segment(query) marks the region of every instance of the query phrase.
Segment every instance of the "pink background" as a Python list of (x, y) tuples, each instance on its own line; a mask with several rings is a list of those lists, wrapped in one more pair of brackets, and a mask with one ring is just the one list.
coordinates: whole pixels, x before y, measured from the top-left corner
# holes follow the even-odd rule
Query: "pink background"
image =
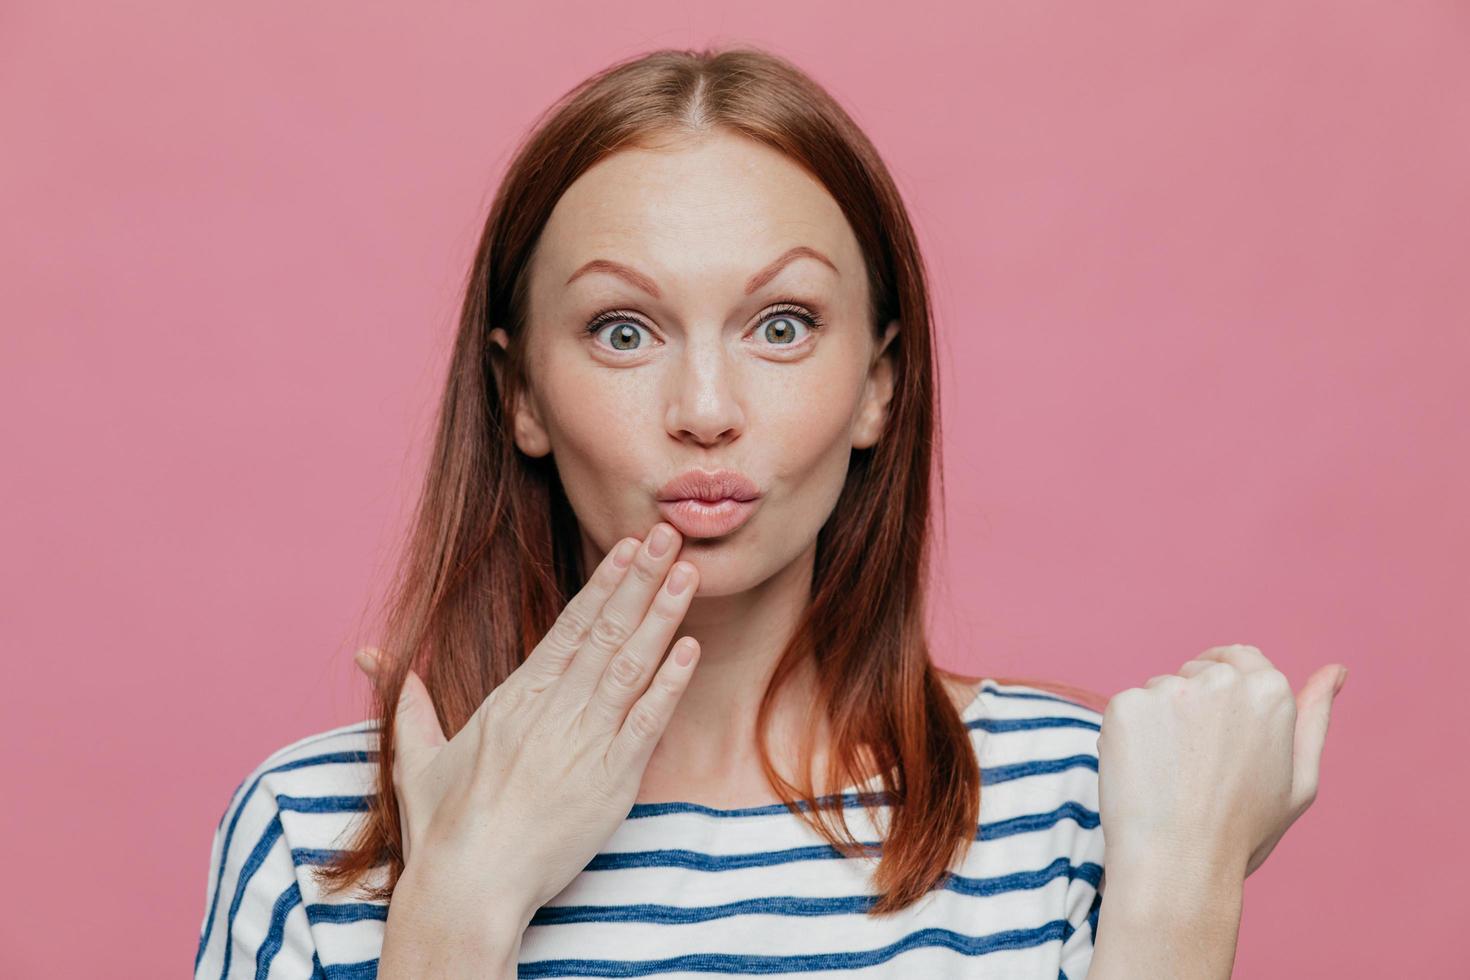
[(910, 203), (934, 278), (950, 504), (934, 626), (944, 664), (988, 675), (1025, 673), (1116, 693), (1225, 642), (1257, 644), (1298, 685), (1324, 662), (1351, 666), (1333, 721), (1318, 800), (1247, 885), (1237, 976), (1463, 977), (1464, 704), (1466, 683), (1470, 298), (1470, 8), (1463, 2), (1205, 2), (910, 4), (799, 3), (535, 5), (300, 3), (74, 5), (12, 0), (0, 15), (0, 373), (4, 791), (0, 973), (8, 977), (183, 976), (192, 961), (204, 905), (211, 833), (237, 781), (270, 750), (364, 715), (366, 690), (350, 659), (415, 490), (471, 245), (515, 141), (544, 106), (591, 70), (649, 48), (750, 41), (791, 57), (834, 91), (876, 141)]

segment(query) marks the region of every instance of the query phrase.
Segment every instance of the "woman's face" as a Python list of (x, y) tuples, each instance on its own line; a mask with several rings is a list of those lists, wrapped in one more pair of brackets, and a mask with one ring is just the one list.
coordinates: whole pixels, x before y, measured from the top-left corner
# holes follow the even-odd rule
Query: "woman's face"
[[(889, 357), (880, 357), (899, 328), (893, 321), (877, 339), (868, 318), (868, 282), (858, 242), (836, 202), (819, 182), (776, 150), (723, 130), (707, 139), (658, 150), (624, 149), (599, 162), (571, 185), (553, 209), (531, 262), (526, 358), (528, 386), (514, 421), (517, 448), (534, 457), (550, 452), (582, 531), (588, 567), (624, 536), (643, 537), (671, 512), (659, 509), (660, 488), (686, 471), (734, 470), (753, 483), (760, 497), (738, 509), (746, 519), (732, 530), (721, 530), (718, 507), (674, 505), (686, 527), (681, 556), (699, 568), (699, 596), (732, 595), (758, 586), (812, 548), (842, 489), (852, 449), (870, 447), (880, 435), (893, 383)], [(506, 335), (498, 327), (491, 336), (504, 346)]]

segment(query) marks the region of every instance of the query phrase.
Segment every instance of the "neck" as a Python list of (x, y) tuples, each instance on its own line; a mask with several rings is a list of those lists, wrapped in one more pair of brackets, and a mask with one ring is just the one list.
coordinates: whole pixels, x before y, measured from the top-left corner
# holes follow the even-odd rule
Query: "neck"
[[(809, 600), (815, 555), (815, 541), (802, 555), (755, 588), (729, 595), (695, 597), (675, 636), (693, 636), (701, 647), (694, 673), (647, 768), (643, 786), (655, 798), (730, 798), (732, 805), (774, 797), (761, 771), (756, 745), (756, 712), (781, 653)], [(772, 715), (769, 743), (778, 771), (791, 780), (796, 776), (796, 747), (815, 685), (815, 674), (806, 665), (784, 683)], [(818, 767), (825, 760), (818, 751)]]

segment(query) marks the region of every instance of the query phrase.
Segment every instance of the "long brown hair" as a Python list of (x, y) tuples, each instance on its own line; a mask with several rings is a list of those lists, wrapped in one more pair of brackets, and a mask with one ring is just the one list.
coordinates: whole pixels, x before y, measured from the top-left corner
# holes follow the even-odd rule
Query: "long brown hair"
[[(717, 51), (662, 50), (612, 65), (581, 83), (548, 109), (520, 146), (493, 200), (470, 271), (428, 470), (385, 620), (374, 716), (379, 719), (378, 791), (350, 846), (314, 872), (328, 892), (359, 883), (369, 898), (388, 899), (403, 869), (399, 815), (391, 783), (395, 704), (408, 669), (417, 670), (432, 696), (443, 730), (452, 738), (491, 691), (522, 663), (584, 581), (578, 526), (549, 457), (531, 458), (517, 452), (508, 423), (523, 385), (528, 261), (554, 205), (577, 176), (619, 148), (651, 145), (664, 134), (696, 136), (721, 127), (770, 145), (813, 173), (840, 205), (866, 257), (874, 335), (895, 318), (901, 325), (894, 342), (895, 383), (883, 436), (872, 447), (853, 451), (845, 487), (818, 537), (810, 602), (775, 669), (758, 711), (759, 754), (768, 780), (783, 801), (845, 856), (870, 856), (847, 828), (840, 797), (815, 798), (810, 772), (817, 722), (830, 726), (826, 785), (851, 786), (881, 772), (884, 801), (891, 807), (874, 881), (873, 915), (904, 909), (932, 889), (976, 837), (981, 780), (969, 733), (931, 658), (923, 625), (930, 532), (930, 473), (939, 446), (929, 296), (920, 252), (900, 195), (873, 145), (830, 94), (789, 62), (757, 49)], [(765, 731), (775, 692), (805, 657), (816, 665), (818, 694), (800, 750), (802, 786), (783, 779), (767, 753)], [(488, 333), (497, 326), (509, 333), (504, 391), (497, 385)], [(374, 886), (364, 880), (386, 864), (386, 880)]]

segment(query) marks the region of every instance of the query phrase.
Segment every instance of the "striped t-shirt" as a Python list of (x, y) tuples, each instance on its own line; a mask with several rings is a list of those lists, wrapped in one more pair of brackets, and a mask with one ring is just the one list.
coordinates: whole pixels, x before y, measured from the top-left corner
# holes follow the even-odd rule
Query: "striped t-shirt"
[[(1038, 688), (985, 680), (963, 712), (982, 771), (981, 812), (974, 842), (947, 879), (910, 907), (883, 918), (863, 915), (874, 894), (868, 879), (877, 858), (845, 858), (782, 804), (723, 810), (689, 803), (637, 803), (592, 861), (532, 919), (519, 947), (519, 977), (696, 977), (745, 974), (835, 978), (1083, 978), (1088, 972), (1103, 890), (1104, 841), (1098, 813), (1097, 752), (1101, 713)], [(195, 970), (195, 978), (376, 978), (388, 905), (360, 901), (353, 888), (325, 897), (308, 872), (344, 843), (349, 826), (362, 815), (376, 776), (376, 721), (327, 730), (284, 747), (261, 762), (237, 788), (214, 834)], [(859, 842), (878, 842), (882, 833), (857, 802), (858, 793), (882, 790), (877, 777), (844, 793), (848, 823)]]

